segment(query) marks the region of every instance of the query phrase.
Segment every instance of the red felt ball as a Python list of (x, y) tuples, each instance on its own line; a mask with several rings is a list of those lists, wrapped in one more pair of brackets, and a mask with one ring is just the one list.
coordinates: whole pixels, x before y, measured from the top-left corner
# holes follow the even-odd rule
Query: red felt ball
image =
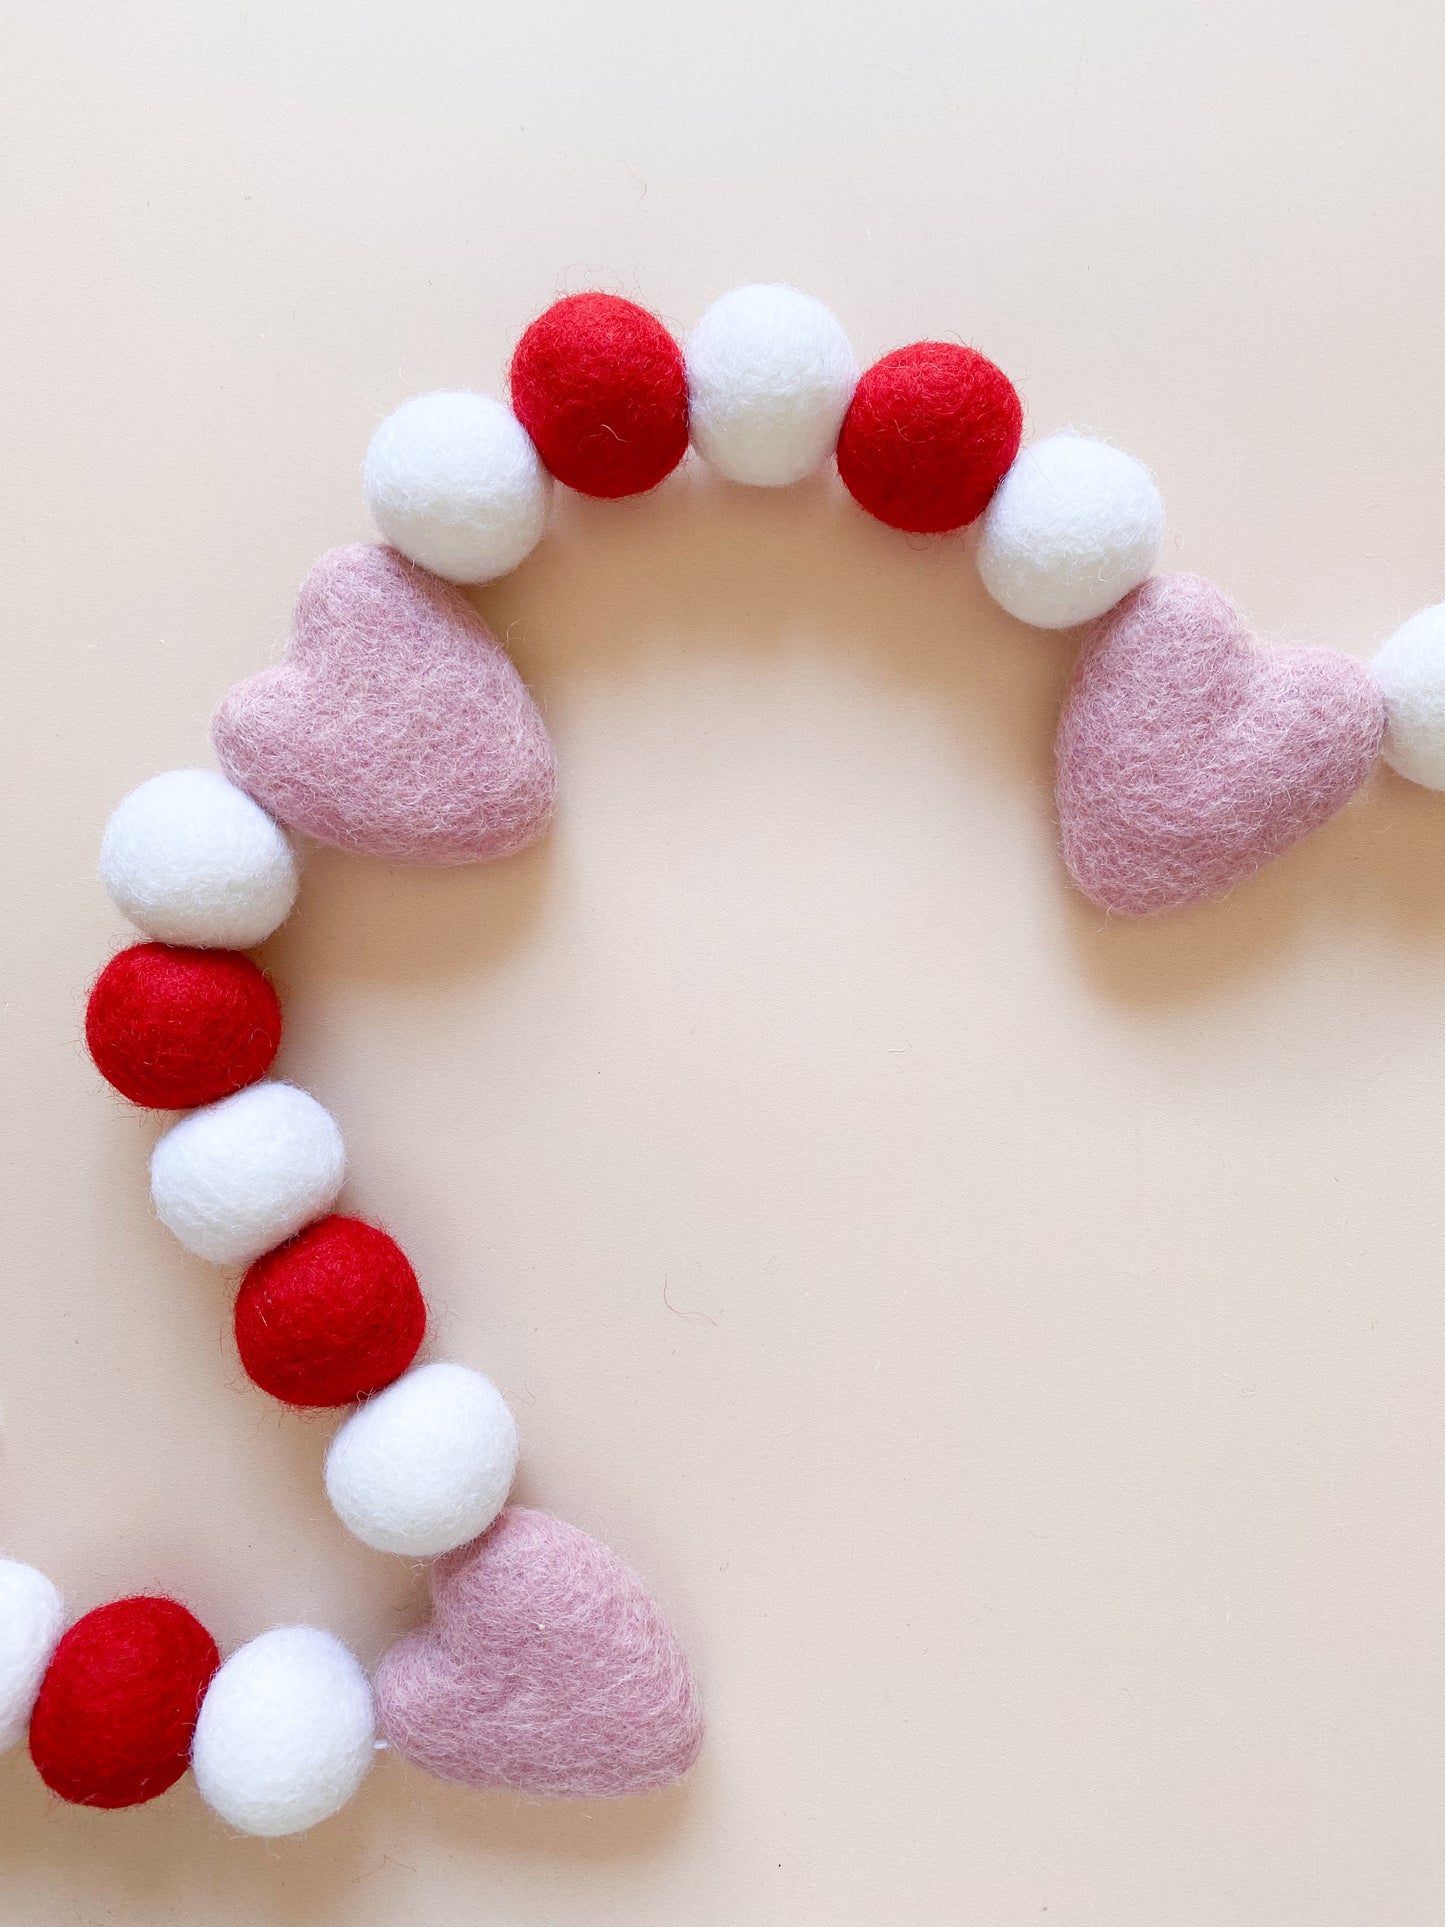
[(166, 1791), (186, 1771), (193, 1732), (204, 1693), (221, 1660), (215, 1641), (188, 1609), (170, 1598), (137, 1596), (104, 1605), (83, 1616), (62, 1636), (43, 1680), (31, 1718), (28, 1741), (34, 1762), (47, 1787), (69, 1802), (103, 1808), (119, 1808), (143, 1803)]
[(120, 952), (99, 974), (88, 999), (85, 1027), (87, 1045), (98, 1070), (119, 1092), (137, 1104), (162, 1109), (188, 1109), (220, 1100), (262, 1077), (276, 1056), (282, 1029), (281, 1009), (273, 986), (249, 958), (234, 952), (143, 943)]
[(843, 422), (836, 453), (840, 477), (861, 506), (887, 525), (910, 532), (931, 533), (962, 528), (982, 514), (1019, 450), (1023, 411), (1015, 388), (996, 366), (970, 347), (921, 341), (884, 356), (863, 373)]
[(509, 369), (512, 406), (550, 472), (568, 487), (595, 497), (616, 498), (644, 491), (658, 484), (680, 461), (688, 444), (688, 395), (684, 359), (678, 344), (655, 317), (633, 302), (608, 293), (589, 292), (562, 298), (529, 325), (516, 346)]
[(335, 1406), (365, 1397), (397, 1379), (413, 1360), (425, 1334), (426, 1308), (414, 1271), (398, 1245), (384, 1232), (357, 1219), (333, 1215), (321, 1220), (255, 1262), (246, 1273), (235, 1304), (235, 1336), (242, 1363), (253, 1382), (276, 1397), (297, 1406)]

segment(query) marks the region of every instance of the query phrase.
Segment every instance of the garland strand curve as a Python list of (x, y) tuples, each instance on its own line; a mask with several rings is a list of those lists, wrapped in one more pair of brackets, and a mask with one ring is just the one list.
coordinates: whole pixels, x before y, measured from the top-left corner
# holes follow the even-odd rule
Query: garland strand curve
[(121, 802), (104, 830), (100, 872), (115, 906), (143, 935), (100, 972), (86, 1008), (85, 1038), (99, 1073), (131, 1103), (181, 1114), (154, 1146), (150, 1186), (157, 1216), (195, 1256), (241, 1271), (233, 1318), (241, 1363), (259, 1389), (293, 1406), (349, 1408), (327, 1451), (325, 1486), (340, 1520), (370, 1547), (433, 1562), (433, 1621), (389, 1650), (373, 1676), (325, 1629), (274, 1627), (223, 1659), (209, 1633), (179, 1601), (143, 1594), (97, 1606), (72, 1623), (51, 1580), (20, 1561), (0, 1560), (0, 1748), (25, 1738), (44, 1781), (65, 1800), (114, 1808), (156, 1798), (191, 1766), (204, 1799), (236, 1830), (270, 1837), (314, 1826), (357, 1792), (380, 1741), (447, 1779), (569, 1797), (643, 1792), (687, 1773), (703, 1739), (697, 1686), (679, 1644), (641, 1581), (595, 1540), (549, 1515), (506, 1505), (519, 1453), (517, 1427), (498, 1388), (466, 1364), (417, 1360), (428, 1329), (421, 1285), (388, 1232), (336, 1209), (346, 1173), (342, 1131), (314, 1097), (268, 1075), (282, 1037), (281, 1004), (249, 951), (279, 929), (297, 898), (296, 835), (404, 861), (477, 862), (524, 847), (544, 831), (555, 795), (551, 744), (522, 680), (460, 589), (513, 571), (544, 536), (555, 483), (608, 500), (657, 487), (692, 448), (730, 482), (788, 488), (832, 462), (859, 507), (896, 530), (935, 534), (970, 528), (979, 578), (1005, 612), (1035, 629), (1084, 631), (1056, 742), (1063, 857), (1077, 885), (1105, 910), (1148, 915), (1219, 895), (1343, 806), (1382, 754), (1407, 779), (1445, 789), (1445, 605), (1416, 615), (1366, 665), (1329, 649), (1265, 650), (1221, 592), (1193, 575), (1156, 575), (1165, 519), (1154, 478), (1133, 456), (1091, 436), (1057, 433), (1021, 449), (1024, 410), (1008, 377), (974, 348), (927, 340), (892, 351), (864, 370), (831, 310), (793, 287), (735, 288), (707, 309), (684, 346), (638, 304), (602, 291), (563, 297), (524, 330), (510, 364), (510, 404), (477, 393), (434, 393), (407, 400), (376, 429), (363, 464), (363, 494), (386, 547), (359, 545), (323, 556), (302, 586), (289, 656), (227, 694), (212, 727), (221, 768), (154, 775)]

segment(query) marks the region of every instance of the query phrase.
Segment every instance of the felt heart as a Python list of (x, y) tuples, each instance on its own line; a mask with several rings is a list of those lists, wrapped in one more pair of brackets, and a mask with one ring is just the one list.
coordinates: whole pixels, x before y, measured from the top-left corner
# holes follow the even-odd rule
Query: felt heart
[(480, 1538), (438, 1560), (432, 1568), (433, 1623), (388, 1649), (374, 1681), (380, 1722), (391, 1746), (443, 1780), (551, 1796), (616, 1796), (662, 1787), (684, 1774), (695, 1761), (702, 1741), (702, 1717), (695, 1683), (680, 1646), (642, 1582), (612, 1552), (580, 1531), (542, 1512), (509, 1507)]
[(1331, 817), (1363, 782), (1377, 758), (1384, 726), (1383, 698), (1364, 664), (1340, 652), (1318, 647), (1264, 650), (1228, 598), (1198, 576), (1179, 574), (1149, 579), (1099, 622), (1083, 650), (1066, 697), (1056, 741), (1058, 807), (1066, 864), (1083, 893), (1106, 909), (1142, 916), (1216, 897)]
[(287, 826), (344, 849), (428, 863), (461, 863), (506, 855), (533, 841), (547, 825), (554, 797), (555, 767), (543, 722), (518, 672), (461, 592), (386, 548), (354, 544), (325, 553), (308, 575), (298, 597), (293, 641), (285, 660), (236, 686), (224, 698), (212, 722), (213, 742), (226, 775)]

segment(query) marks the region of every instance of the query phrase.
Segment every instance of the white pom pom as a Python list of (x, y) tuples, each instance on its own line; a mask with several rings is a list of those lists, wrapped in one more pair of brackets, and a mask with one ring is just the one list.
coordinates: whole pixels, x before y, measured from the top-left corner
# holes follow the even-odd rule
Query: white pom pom
[(109, 818), (102, 841), (99, 871), (116, 907), (145, 934), (162, 942), (205, 947), (246, 948), (264, 941), (285, 919), (294, 903), (298, 884), (295, 860), (285, 833), (245, 793), (211, 770), (183, 769), (155, 776), (127, 795)]
[(552, 482), (525, 430), (506, 406), (490, 398), (462, 391), (421, 395), (402, 404), (374, 433), (363, 467), (363, 488), (369, 511), (387, 541), (410, 559), (454, 583), (480, 583), (510, 572), (529, 554), (544, 532)]
[(1370, 665), (1385, 704), (1386, 730), (1381, 753), (1402, 776), (1428, 788), (1445, 790), (1445, 604), (1431, 606), (1413, 616), (1380, 649)]
[(365, 1672), (350, 1651), (330, 1633), (304, 1625), (271, 1629), (237, 1650), (212, 1677), (193, 1735), (191, 1765), (202, 1797), (223, 1820), (243, 1832), (268, 1838), (299, 1833), (335, 1813), (355, 1795), (374, 1757), (375, 1719), (371, 1688)]
[(730, 480), (754, 485), (781, 486), (795, 483), (817, 469), (830, 456), (859, 376), (859, 366), (840, 323), (823, 303), (789, 286), (759, 284), (739, 287), (712, 303), (690, 336), (686, 351), (692, 441), (706, 461)]
[(247, 1264), (331, 1209), (344, 1179), (345, 1155), (341, 1132), (330, 1114), (308, 1093), (285, 1083), (264, 1080), (182, 1119), (157, 1142), (151, 1158), (151, 1191), (156, 1213), (188, 1250), (216, 1264)]
[(475, 1538), (491, 1524), (505, 1502), (515, 1474), (519, 1442), (513, 1417), (498, 1390), (484, 1376), (454, 1363), (434, 1363), (414, 1369), (361, 1406), (336, 1434), (326, 1460), (325, 1484), (335, 1512), (356, 1536), (375, 1549), (418, 1557), (437, 1556)]
[(25, 1736), (39, 1687), (65, 1626), (65, 1606), (61, 1596), (48, 1577), (28, 1565), (0, 1558), (0, 1753), (16, 1745)]
[(982, 519), (976, 566), (988, 592), (1008, 612), (1027, 624), (1048, 629), (1063, 629), (1099, 617), (1148, 577), (1158, 558), (1164, 531), (1163, 503), (1150, 472), (1133, 457), (1105, 443), (1064, 432), (1026, 448), (1007, 472)]

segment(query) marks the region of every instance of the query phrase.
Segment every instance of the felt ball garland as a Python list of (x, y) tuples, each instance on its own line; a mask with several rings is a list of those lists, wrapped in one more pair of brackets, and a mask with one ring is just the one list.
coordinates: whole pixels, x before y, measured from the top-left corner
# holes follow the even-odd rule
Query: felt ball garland
[(458, 588), (515, 569), (543, 536), (555, 483), (607, 500), (656, 488), (693, 449), (731, 483), (779, 489), (834, 461), (853, 501), (882, 524), (916, 536), (969, 529), (983, 587), (1015, 619), (1044, 631), (1088, 625), (1058, 727), (1056, 792), (1064, 861), (1083, 892), (1117, 914), (1154, 914), (1219, 895), (1343, 806), (1382, 754), (1407, 778), (1445, 789), (1445, 605), (1413, 617), (1368, 666), (1329, 650), (1266, 651), (1221, 592), (1192, 575), (1156, 576), (1164, 509), (1148, 469), (1107, 442), (1064, 432), (1020, 451), (1024, 410), (1009, 379), (974, 347), (927, 339), (888, 352), (863, 371), (836, 316), (794, 288), (739, 287), (709, 307), (685, 346), (637, 303), (601, 291), (564, 296), (525, 328), (510, 361), (510, 403), (453, 390), (404, 400), (377, 430), (363, 465), (364, 496), (389, 547), (357, 545), (322, 556), (302, 588), (289, 656), (226, 695), (212, 729), (223, 772), (178, 769), (146, 780), (115, 809), (102, 838), (100, 873), (114, 903), (145, 938), (110, 959), (88, 995), (84, 1038), (100, 1076), (135, 1105), (181, 1113), (154, 1145), (150, 1184), (156, 1216), (198, 1258), (242, 1270), (232, 1315), (238, 1356), (253, 1385), (293, 1408), (347, 1408), (326, 1454), (326, 1490), (341, 1523), (376, 1550), (432, 1561), (433, 1622), (390, 1648), (374, 1677), (323, 1628), (263, 1631), (226, 1658), (186, 1605), (158, 1594), (98, 1605), (71, 1624), (55, 1585), (31, 1566), (0, 1558), (0, 1750), (26, 1735), (40, 1776), (62, 1800), (118, 1808), (157, 1798), (192, 1764), (202, 1796), (229, 1827), (266, 1838), (314, 1826), (352, 1797), (371, 1764), (378, 1726), (393, 1750), (444, 1779), (566, 1798), (626, 1794), (668, 1784), (690, 1768), (703, 1738), (696, 1683), (679, 1644), (639, 1578), (576, 1527), (508, 1504), (520, 1440), (502, 1392), (469, 1365), (419, 1358), (428, 1318), (417, 1274), (389, 1232), (337, 1209), (347, 1166), (340, 1126), (309, 1093), (270, 1075), (283, 1037), (279, 998), (246, 950), (270, 937), (294, 907), (300, 877), (290, 833), (393, 860), (458, 864), (509, 854), (543, 834), (553, 805), (555, 770), (543, 720), (508, 657)]

